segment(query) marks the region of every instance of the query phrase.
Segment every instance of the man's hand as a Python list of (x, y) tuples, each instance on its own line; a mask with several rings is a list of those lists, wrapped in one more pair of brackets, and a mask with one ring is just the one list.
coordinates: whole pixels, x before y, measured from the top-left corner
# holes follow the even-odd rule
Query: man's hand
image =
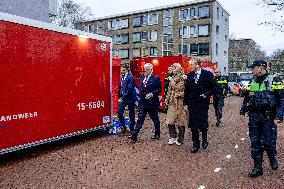
[(278, 120), (274, 120), (274, 124), (277, 126), (281, 126), (279, 125), (284, 121)]
[(199, 95), (204, 98), (205, 98), (207, 97), (203, 94)]
[(153, 93), (148, 93), (145, 98), (148, 100), (149, 99), (153, 97)]
[(121, 97), (118, 101), (120, 103), (123, 101)]

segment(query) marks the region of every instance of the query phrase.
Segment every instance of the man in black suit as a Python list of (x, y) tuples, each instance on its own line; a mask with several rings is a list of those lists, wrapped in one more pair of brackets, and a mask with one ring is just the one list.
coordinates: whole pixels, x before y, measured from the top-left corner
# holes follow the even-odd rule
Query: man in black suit
[(151, 137), (153, 138), (151, 139), (160, 139), (160, 123), (158, 115), (159, 99), (159, 95), (161, 91), (162, 87), (161, 86), (161, 81), (159, 77), (155, 75), (152, 74), (153, 70), (153, 65), (147, 62), (144, 66), (144, 74), (141, 78), (140, 81), (139, 96), (140, 94), (139, 107), (139, 112), (137, 124), (135, 130), (131, 134), (131, 138), (133, 141), (137, 141), (137, 137), (140, 130), (141, 129), (147, 114), (148, 113), (154, 124), (155, 130), (155, 135)]
[(210, 97), (213, 93), (215, 84), (214, 83), (214, 76), (211, 72), (201, 69), (201, 64), (202, 64), (201, 60), (197, 59), (192, 59), (190, 63), (192, 71), (188, 74), (185, 86), (184, 104), (188, 106), (189, 118), (189, 127), (192, 133), (192, 147), (191, 152), (196, 153), (200, 148), (199, 132), (203, 133), (202, 134), (202, 146), (204, 150), (208, 147), (207, 134), (208, 126), (209, 128), (208, 121), (208, 113), (210, 101)]
[(134, 131), (135, 119), (135, 113), (134, 109), (135, 107), (135, 103), (137, 100), (137, 98), (135, 90), (135, 80), (133, 76), (129, 71), (129, 64), (125, 63), (123, 63), (120, 70), (121, 72), (121, 80), (119, 90), (119, 95), (120, 99), (118, 100), (119, 104), (118, 117), (122, 127), (121, 132), (121, 134), (125, 134), (126, 132), (124, 113), (125, 107), (128, 106), (130, 122), (129, 125), (130, 131)]

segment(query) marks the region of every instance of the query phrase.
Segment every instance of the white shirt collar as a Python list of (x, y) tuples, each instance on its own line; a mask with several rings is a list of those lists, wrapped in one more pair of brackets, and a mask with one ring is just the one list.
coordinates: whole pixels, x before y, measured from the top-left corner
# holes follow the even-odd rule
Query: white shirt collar
[(199, 75), (201, 74), (201, 69), (200, 69), (196, 72), (195, 73)]

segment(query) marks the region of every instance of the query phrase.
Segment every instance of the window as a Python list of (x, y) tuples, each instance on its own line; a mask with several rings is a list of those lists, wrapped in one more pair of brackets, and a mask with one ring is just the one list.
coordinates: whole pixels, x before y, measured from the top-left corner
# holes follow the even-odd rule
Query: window
[(193, 55), (197, 55), (198, 53), (198, 45), (196, 44), (191, 44), (190, 47), (190, 54)]
[(129, 42), (129, 34), (122, 34), (121, 37), (121, 44), (128, 44)]
[(123, 19), (119, 22), (121, 22), (120, 27), (121, 28), (128, 28), (129, 27), (128, 20), (129, 19)]
[(179, 29), (180, 38), (183, 37), (184, 38), (188, 38), (189, 36), (189, 32), (188, 31), (189, 27), (185, 26), (184, 27)]
[(207, 6), (203, 6), (205, 7), (199, 7), (198, 11), (199, 17), (200, 18), (204, 18), (209, 17), (209, 7)]
[(172, 56), (172, 51), (163, 51), (163, 56)]
[(149, 23), (150, 25), (154, 24), (158, 24), (158, 14), (156, 13), (152, 14), (150, 14), (149, 17)]
[(163, 43), (163, 50), (170, 51), (174, 50), (173, 49), (173, 44), (171, 43)]
[(187, 20), (189, 17), (189, 10), (187, 9), (182, 9), (184, 10), (180, 10), (179, 13), (179, 19), (180, 21)]
[(119, 54), (119, 50), (113, 50), (113, 56), (121, 56)]
[(198, 35), (198, 27), (196, 26), (190, 26), (190, 36), (197, 37)]
[(113, 35), (113, 40), (114, 44), (121, 44), (121, 35), (115, 35), (114, 37)]
[(144, 41), (147, 41), (148, 39), (148, 31), (144, 31), (143, 33), (142, 31), (142, 39), (140, 40)]
[(138, 58), (141, 57), (141, 49), (140, 48), (137, 48), (133, 49), (133, 56), (134, 58)]
[(112, 20), (111, 22), (110, 20), (110, 29), (112, 30), (116, 30), (118, 27), (118, 22), (116, 20)]
[(110, 20), (108, 23), (108, 29), (111, 30), (121, 29), (124, 28), (128, 28), (128, 19), (121, 19), (119, 20)]
[(173, 41), (172, 35), (164, 35), (163, 38), (163, 42), (166, 43), (172, 43)]
[(209, 55), (209, 43), (200, 43), (202, 44), (198, 44), (198, 54), (201, 55)]
[(193, 19), (197, 19), (198, 18), (197, 15), (197, 9), (195, 8), (191, 8), (190, 11), (190, 18)]
[(99, 34), (104, 34), (103, 27), (103, 22), (101, 21), (100, 20), (97, 24), (96, 33)]
[(152, 30), (148, 32), (150, 33), (149, 36), (149, 41), (156, 41), (157, 39), (158, 34), (157, 30)]
[[(181, 49), (181, 45), (178, 46), (178, 50), (180, 55), (188, 55), (189, 53), (189, 45), (185, 44), (183, 44), (183, 49)], [(184, 53), (181, 52), (182, 50), (183, 52)]]
[(209, 31), (207, 30), (209, 30), (209, 26), (207, 25), (199, 25), (198, 28), (198, 34), (201, 36), (208, 36), (209, 35)]
[(219, 35), (219, 27), (220, 26), (216, 25), (216, 35)]
[(133, 36), (133, 42), (141, 42), (141, 33), (140, 32), (137, 32), (133, 33), (132, 38)]
[(172, 26), (165, 26), (167, 27), (163, 27), (163, 34), (172, 34), (173, 29)]
[(166, 9), (168, 10), (164, 10), (163, 13), (163, 18), (166, 18), (173, 17), (173, 9)]
[(158, 55), (158, 51), (157, 47), (150, 47), (150, 56), (157, 56)]
[(134, 27), (139, 26), (141, 26), (142, 22), (140, 21), (142, 21), (140, 16), (136, 17), (134, 17), (133, 20), (133, 25)]
[(143, 57), (147, 57), (148, 55), (148, 48), (145, 47), (141, 49), (141, 56)]
[(92, 25), (88, 24), (88, 32), (92, 32)]
[(217, 9), (217, 19), (219, 19), (219, 11), (220, 11), (218, 6)]
[(218, 55), (218, 44), (216, 42), (216, 55)]
[(148, 25), (148, 15), (144, 15), (143, 17), (142, 15), (142, 25)]
[(120, 54), (120, 58), (123, 58), (121, 59), (125, 58), (129, 58), (129, 49), (121, 49), (119, 53)]
[(163, 26), (172, 26), (173, 24), (173, 18), (164, 18), (163, 21)]

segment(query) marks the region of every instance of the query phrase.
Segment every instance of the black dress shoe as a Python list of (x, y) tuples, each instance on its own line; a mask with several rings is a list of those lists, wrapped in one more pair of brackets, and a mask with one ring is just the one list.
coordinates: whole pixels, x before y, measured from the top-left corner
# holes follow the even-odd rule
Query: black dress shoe
[(156, 139), (156, 140), (160, 139), (160, 136), (156, 135), (155, 135), (150, 138), (152, 139)]
[(195, 153), (200, 149), (198, 148), (192, 148), (191, 151), (191, 153)]
[(207, 142), (203, 142), (202, 144), (202, 148), (205, 149), (207, 149), (209, 143)]
[(216, 122), (216, 127), (219, 127), (220, 126), (220, 122)]
[(130, 134), (132, 135), (128, 136), (128, 138), (135, 142), (137, 141), (137, 133), (136, 135), (133, 131), (129, 133), (132, 133)]

